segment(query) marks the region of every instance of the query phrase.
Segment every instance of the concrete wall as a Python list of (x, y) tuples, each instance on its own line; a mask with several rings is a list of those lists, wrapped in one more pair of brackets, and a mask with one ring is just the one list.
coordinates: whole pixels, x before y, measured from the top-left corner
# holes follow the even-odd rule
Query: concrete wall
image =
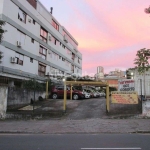
[(142, 115), (146, 117), (150, 117), (150, 101), (148, 100), (149, 101), (144, 101), (143, 104), (143, 110)]
[(0, 119), (4, 119), (6, 115), (7, 105), (7, 97), (8, 87), (6, 86), (0, 86)]
[[(8, 93), (7, 106), (17, 105), (26, 104), (30, 104), (31, 100), (31, 97), (34, 101), (34, 91), (24, 89), (12, 87), (9, 87), (8, 89)], [(35, 93), (35, 99), (37, 101), (40, 95), (41, 96), (44, 98), (45, 98), (45, 92), (37, 91)]]

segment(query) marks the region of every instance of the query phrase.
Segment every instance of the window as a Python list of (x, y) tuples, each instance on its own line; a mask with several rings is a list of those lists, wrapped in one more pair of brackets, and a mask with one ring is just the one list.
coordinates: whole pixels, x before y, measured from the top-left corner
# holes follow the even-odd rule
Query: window
[(18, 30), (18, 41), (21, 42), (22, 46), (23, 44), (24, 46), (25, 42), (26, 35), (22, 32)]
[(16, 53), (15, 57), (16, 61), (15, 59), (16, 64), (18, 64), (23, 66), (23, 58), (24, 56), (22, 54)]
[(33, 24), (35, 25), (36, 22), (33, 18)]
[(57, 59), (58, 61), (59, 55), (53, 52), (53, 57), (56, 61)]
[(78, 58), (78, 62), (80, 65), (80, 58)]
[(42, 46), (40, 46), (39, 51), (40, 56), (44, 59), (46, 59), (47, 49), (46, 49)]
[(25, 44), (25, 41), (26, 35), (22, 32), (18, 30), (18, 41), (22, 43), (20, 44), (23, 45)]
[(34, 43), (34, 39), (32, 38), (31, 37), (31, 42)]
[(30, 4), (31, 5), (36, 9), (37, 4), (37, 0), (27, 0)]
[(72, 58), (73, 62), (75, 58), (75, 54), (73, 53), (72, 53)]
[(46, 68), (46, 66), (42, 64), (39, 64), (38, 67), (38, 75), (41, 76), (45, 76)]
[(60, 43), (59, 45), (60, 42), (53, 36), (52, 36), (51, 40), (54, 45), (58, 45), (59, 47)]
[(30, 62), (33, 63), (33, 58), (30, 58)]
[(71, 65), (71, 70), (74, 74), (74, 65)]
[(65, 50), (65, 45), (62, 44), (62, 46)]
[(46, 42), (47, 44), (47, 40), (48, 32), (46, 30), (41, 27), (40, 34), (40, 35), (42, 39), (42, 41)]
[(59, 26), (52, 18), (52, 25), (55, 29), (59, 31)]
[(66, 61), (65, 60), (62, 56), (62, 61)]
[(20, 9), (19, 8), (18, 15), (18, 19), (23, 22), (26, 23), (26, 13), (24, 12)]

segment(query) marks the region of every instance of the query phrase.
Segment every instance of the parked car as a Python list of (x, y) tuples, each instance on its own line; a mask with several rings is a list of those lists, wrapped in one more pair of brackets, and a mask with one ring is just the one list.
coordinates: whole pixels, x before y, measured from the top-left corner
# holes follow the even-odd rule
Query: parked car
[[(51, 94), (53, 99), (58, 99), (56, 98), (64, 97), (64, 86), (62, 85), (56, 85), (52, 87)], [(85, 97), (84, 92), (83, 92), (79, 90), (75, 90), (77, 89), (73, 88), (72, 93), (72, 98), (75, 100), (81, 99)], [(70, 87), (67, 86), (66, 91), (67, 89), (67, 97), (70, 97), (70, 91), (71, 93), (70, 88)]]
[(91, 98), (91, 94), (85, 91), (83, 91), (85, 96), (85, 98)]
[(90, 93), (90, 98), (94, 97), (94, 96), (93, 92), (87, 89), (84, 89), (84, 91), (88, 93), (89, 95)]

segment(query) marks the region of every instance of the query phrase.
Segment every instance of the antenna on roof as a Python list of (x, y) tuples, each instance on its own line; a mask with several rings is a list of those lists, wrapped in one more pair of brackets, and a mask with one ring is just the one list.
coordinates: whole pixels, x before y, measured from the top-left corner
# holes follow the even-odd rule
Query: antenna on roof
[(50, 7), (50, 12), (52, 15), (53, 9), (53, 7)]

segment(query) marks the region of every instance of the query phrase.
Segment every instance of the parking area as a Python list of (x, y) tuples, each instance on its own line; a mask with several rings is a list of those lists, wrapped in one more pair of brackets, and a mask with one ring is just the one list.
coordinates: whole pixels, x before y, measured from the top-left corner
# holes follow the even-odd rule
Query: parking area
[[(63, 99), (50, 99), (36, 102), (36, 103), (28, 105), (29, 106), (19, 106), (13, 109), (7, 111), (7, 118), (15, 118), (24, 119), (35, 118), (42, 119), (46, 118), (47, 119), (55, 118), (60, 119), (67, 119), (78, 120), (94, 118), (118, 118), (123, 116), (128, 117), (135, 115), (140, 114), (139, 107), (139, 105), (129, 105), (115, 104), (111, 104), (110, 102), (110, 111), (107, 115), (106, 110), (106, 101), (105, 97), (99, 97), (95, 98), (85, 99), (73, 100), (67, 99), (66, 106), (66, 113), (63, 112)], [(111, 96), (110, 99), (111, 101)]]

